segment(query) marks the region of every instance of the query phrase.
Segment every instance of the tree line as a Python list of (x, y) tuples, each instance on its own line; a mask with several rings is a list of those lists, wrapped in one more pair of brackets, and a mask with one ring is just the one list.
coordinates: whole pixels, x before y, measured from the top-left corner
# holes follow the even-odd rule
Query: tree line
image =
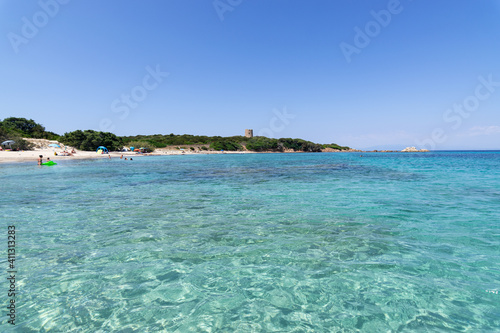
[(13, 117), (9, 117), (0, 121), (0, 143), (9, 140), (15, 141), (16, 142), (10, 146), (14, 149), (21, 150), (29, 150), (33, 148), (34, 145), (22, 138), (36, 138), (53, 140), (57, 140), (59, 136), (52, 132), (48, 131), (40, 124), (31, 119)]
[(34, 138), (56, 140), (66, 145), (71, 146), (77, 149), (90, 151), (96, 150), (98, 146), (105, 146), (111, 151), (121, 150), (123, 146), (133, 146), (137, 148), (145, 148), (151, 152), (156, 148), (163, 148), (169, 146), (194, 145), (204, 145), (205, 150), (207, 145), (212, 150), (236, 151), (245, 149), (258, 152), (273, 151), (279, 152), (288, 151), (320, 152), (322, 149), (329, 148), (340, 150), (347, 150), (351, 148), (344, 146), (340, 146), (334, 143), (330, 144), (320, 144), (301, 139), (289, 138), (282, 138), (278, 139), (259, 136), (251, 138), (240, 136), (223, 137), (219, 136), (201, 136), (184, 134), (180, 135), (171, 134), (165, 135), (160, 134), (128, 136), (119, 137), (112, 133), (90, 130), (78, 130), (59, 135), (53, 132), (46, 131), (45, 127), (31, 119), (10, 117), (0, 121), (0, 142), (11, 139), (17, 142), (13, 148), (22, 149), (32, 149), (32, 145), (21, 138)]

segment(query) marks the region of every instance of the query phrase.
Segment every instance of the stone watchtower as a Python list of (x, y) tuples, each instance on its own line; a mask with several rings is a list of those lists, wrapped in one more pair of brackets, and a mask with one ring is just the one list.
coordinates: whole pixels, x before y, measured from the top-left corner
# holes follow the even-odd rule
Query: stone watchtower
[(253, 129), (245, 129), (245, 137), (250, 138), (254, 137), (253, 136)]

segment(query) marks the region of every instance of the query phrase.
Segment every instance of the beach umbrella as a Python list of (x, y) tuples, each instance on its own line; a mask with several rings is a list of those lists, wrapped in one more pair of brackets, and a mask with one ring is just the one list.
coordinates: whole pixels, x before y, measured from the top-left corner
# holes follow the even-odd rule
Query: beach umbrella
[(10, 146), (16, 142), (12, 140), (7, 140), (1, 143), (2, 146), (8, 145), (10, 147), (12, 147)]
[(61, 148), (61, 146), (57, 144), (51, 144), (47, 145), (50, 147), (54, 147)]

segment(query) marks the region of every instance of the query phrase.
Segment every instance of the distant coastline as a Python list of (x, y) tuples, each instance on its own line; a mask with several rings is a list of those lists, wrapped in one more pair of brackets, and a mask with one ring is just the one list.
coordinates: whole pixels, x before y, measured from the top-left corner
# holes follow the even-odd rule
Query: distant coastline
[[(149, 156), (165, 156), (210, 155), (239, 154), (269, 154), (300, 153), (316, 153), (318, 152), (297, 151), (293, 150), (283, 151), (261, 151), (259, 152), (247, 150), (235, 151), (218, 151), (212, 150), (188, 149), (194, 146), (184, 145), (182, 149), (181, 146), (172, 146), (161, 148), (157, 148), (154, 152), (148, 153), (144, 153), (128, 151), (110, 151), (109, 154), (99, 154), (95, 151), (87, 151), (75, 149), (75, 153), (70, 156), (65, 156), (60, 153), (73, 148), (55, 140), (24, 138), (29, 142), (34, 143), (34, 147), (32, 150), (8, 151), (4, 150), (0, 151), (0, 164), (5, 163), (10, 163), (29, 162), (35, 164), (39, 156), (42, 155), (44, 160), (48, 158), (56, 162), (72, 160), (82, 160), (101, 159), (110, 160), (130, 158), (137, 158)], [(329, 148), (320, 151), (324, 153), (405, 153), (404, 151), (388, 150), (378, 150), (368, 151), (352, 149), (344, 150), (337, 150)], [(61, 148), (50, 147), (51, 144), (61, 145)]]
[[(361, 150), (333, 143), (329, 144), (320, 144), (301, 139), (291, 138), (282, 138), (278, 139), (259, 136), (254, 137), (252, 129), (246, 129), (243, 136), (222, 137), (218, 136), (183, 135), (167, 134), (124, 136), (120, 137), (112, 133), (89, 130), (78, 130), (60, 135), (46, 130), (44, 126), (31, 119), (10, 117), (0, 121), (0, 142), (6, 142), (0, 153), (0, 163), (36, 161), (40, 155), (56, 160), (108, 158), (127, 156), (150, 156), (204, 154), (231, 154), (266, 153), (347, 152), (363, 153), (372, 152), (390, 153), (401, 152), (425, 152), (429, 150), (419, 150), (414, 147), (407, 147), (401, 151), (395, 150)], [(102, 155), (95, 153), (98, 146), (105, 146), (109, 150), (109, 154)], [(72, 150), (75, 154), (68, 154)]]
[(253, 129), (244, 129), (244, 135), (226, 137), (182, 134), (183, 135), (172, 134), (139, 135), (131, 136), (118, 136), (110, 132), (105, 132), (90, 130), (77, 130), (60, 135), (46, 130), (44, 126), (31, 119), (11, 117), (0, 120), (0, 142), (10, 142), (4, 147), (14, 150), (30, 150), (43, 147), (43, 143), (35, 140), (51, 140), (55, 144), (65, 146), (83, 151), (95, 151), (97, 147), (104, 146), (110, 151), (123, 151), (131, 147), (138, 148), (143, 152), (152, 152), (158, 149), (174, 146), (180, 150), (184, 150), (183, 146), (189, 146), (188, 150), (197, 151), (244, 151), (265, 152), (269, 151), (282, 152), (319, 152), (330, 149), (341, 151), (350, 151), (351, 147), (339, 145), (335, 143), (321, 144), (298, 138), (270, 138), (262, 136), (253, 136)]

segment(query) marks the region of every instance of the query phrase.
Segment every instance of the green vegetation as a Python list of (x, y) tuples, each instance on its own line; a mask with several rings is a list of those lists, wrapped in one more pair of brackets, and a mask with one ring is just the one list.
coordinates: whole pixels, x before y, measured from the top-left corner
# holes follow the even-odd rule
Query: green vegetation
[(280, 138), (282, 139), (278, 139), (278, 146), (282, 146), (286, 149), (291, 149), (295, 151), (314, 152), (320, 152), (322, 148), (323, 147), (319, 144), (313, 143), (313, 142), (300, 139), (284, 138)]
[[(25, 140), (24, 140), (16, 134), (13, 134), (2, 127), (0, 125), (0, 143), (9, 140), (13, 140), (15, 143), (10, 146), (12, 149), (17, 150), (29, 150), (33, 149), (33, 144)], [(7, 147), (2, 147), (5, 148)]]
[(15, 150), (29, 150), (33, 149), (33, 144), (23, 139), (24, 138), (34, 138), (54, 140), (60, 137), (55, 133), (46, 131), (44, 127), (33, 120), (24, 118), (9, 117), (0, 122), (0, 142), (11, 140), (16, 141), (11, 147)]
[(248, 150), (256, 151), (260, 152), (265, 151), (280, 151), (282, 150), (280, 146), (278, 146), (278, 140), (265, 137), (253, 137), (255, 138), (248, 139), (245, 145)]
[(155, 150), (155, 146), (154, 146), (147, 141), (143, 140), (144, 141), (133, 141), (127, 144), (127, 146), (132, 147), (134, 147), (134, 149), (145, 148), (146, 151), (148, 152), (152, 152)]
[(174, 145), (180, 146), (181, 145), (206, 144), (209, 144), (213, 141), (211, 137), (204, 136), (186, 135), (176, 135), (172, 134), (166, 135), (156, 134), (154, 135), (146, 135), (128, 136), (122, 137), (123, 141), (126, 146), (130, 146), (132, 142), (139, 141), (143, 142), (146, 141), (154, 147), (159, 148), (163, 148), (167, 146)]
[(351, 147), (344, 146), (340, 146), (334, 143), (330, 144), (322, 145), (323, 150), (325, 148), (330, 148), (338, 150), (349, 150), (350, 148)]
[[(319, 152), (323, 149), (328, 148), (339, 150), (347, 150), (351, 148), (344, 146), (340, 146), (334, 143), (322, 145), (301, 139), (284, 138), (276, 139), (259, 136), (251, 138), (240, 136), (223, 137), (217, 136), (176, 135), (172, 133), (167, 135), (156, 134), (119, 137), (112, 133), (89, 130), (82, 131), (78, 130), (60, 136), (55, 133), (47, 131), (43, 126), (30, 119), (11, 117), (0, 121), (0, 142), (7, 140), (13, 140), (17, 143), (12, 148), (17, 149), (32, 149), (32, 144), (21, 138), (34, 138), (56, 140), (65, 144), (81, 150), (95, 150), (99, 146), (105, 146), (111, 151), (121, 150), (123, 146), (132, 146), (136, 148), (145, 148), (149, 151), (153, 151), (157, 148), (163, 148), (169, 146), (174, 146), (201, 145), (201, 150), (229, 151), (248, 150), (260, 152), (271, 151), (281, 152), (290, 151)], [(189, 149), (194, 150), (191, 146)]]
[[(319, 152), (325, 148), (331, 148), (341, 150), (346, 150), (350, 148), (332, 144), (322, 145), (301, 139), (283, 138), (278, 139), (263, 137), (257, 137), (249, 138), (242, 136), (222, 137), (218, 136), (208, 137), (210, 136), (180, 135), (171, 134), (167, 135), (154, 134), (156, 135), (143, 135), (122, 137), (124, 144), (128, 146), (134, 146), (132, 143), (136, 141), (141, 141), (144, 147), (146, 141), (151, 147), (162, 148), (168, 146), (199, 145), (209, 145), (210, 149), (218, 151), (222, 150), (229, 151), (233, 151), (244, 150), (244, 146), (248, 150), (261, 152), (268, 151), (284, 151), (288, 150), (310, 152)], [(205, 146), (201, 150), (209, 150)]]
[(210, 148), (217, 151), (223, 150), (228, 151), (235, 151), (242, 150), (242, 145), (237, 142), (229, 138), (216, 137), (214, 141), (210, 143)]
[(33, 138), (54, 140), (58, 140), (59, 136), (55, 133), (51, 132), (45, 130), (45, 127), (31, 119), (11, 117), (9, 117), (0, 122), (0, 127), (6, 134), (11, 136), (15, 136), (19, 138)]
[(112, 133), (108, 132), (102, 132), (90, 130), (80, 131), (82, 130), (77, 130), (72, 132), (66, 133), (60, 137), (59, 141), (65, 144), (76, 148), (81, 150), (85, 150), (89, 151), (96, 150), (98, 146), (104, 146), (108, 148), (108, 150), (113, 151), (121, 150), (123, 146), (123, 142), (121, 138)]
[(288, 150), (310, 152), (321, 152), (322, 146), (318, 144), (308, 141), (300, 139), (285, 138), (275, 139), (264, 137), (255, 137), (248, 140), (246, 145), (247, 149), (257, 151), (283, 151)]

